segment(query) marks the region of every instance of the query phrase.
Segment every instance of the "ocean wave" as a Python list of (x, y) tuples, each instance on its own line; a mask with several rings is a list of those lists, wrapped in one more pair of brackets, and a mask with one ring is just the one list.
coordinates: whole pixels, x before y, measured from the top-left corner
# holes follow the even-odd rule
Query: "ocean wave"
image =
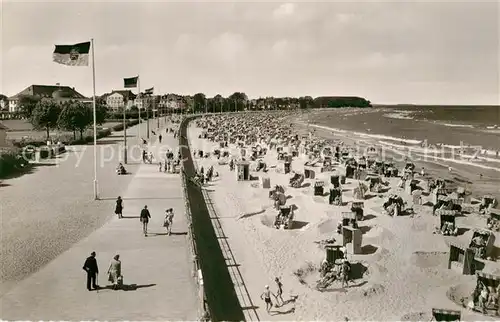
[(424, 141), (420, 140), (410, 139), (406, 139), (395, 137), (388, 136), (377, 134), (369, 134), (361, 132), (349, 131), (342, 130), (325, 126), (313, 124), (310, 124), (310, 126), (334, 132), (341, 133), (350, 133), (363, 137), (382, 140), (387, 140), (407, 143), (408, 144), (420, 144)]
[(494, 125), (492, 126), (488, 126), (485, 128), (490, 129), (497, 129), (498, 127), (498, 125)]
[(414, 117), (410, 116), (413, 113), (409, 111), (394, 111), (391, 113), (389, 113), (382, 115), (387, 118), (398, 119), (414, 119)]
[[(405, 150), (409, 152), (419, 153), (424, 154), (432, 154), (450, 152), (455, 151), (461, 148), (471, 151), (471, 148), (467, 148), (463, 147), (450, 145), (432, 146), (427, 147), (419, 146), (410, 146), (400, 145), (383, 141), (379, 141), (379, 143), (387, 147), (393, 148), (399, 150)], [(461, 153), (463, 154), (456, 153), (463, 159), (469, 159), (470, 161), (474, 160), (490, 162), (495, 163), (500, 163), (500, 159), (494, 158), (485, 157), (485, 155), (490, 155), (495, 156), (497, 151), (483, 150), (477, 150), (472, 154)]]
[(448, 127), (453, 127), (470, 128), (474, 128), (474, 126), (469, 124), (456, 124), (448, 123), (434, 122), (437, 124), (442, 125)]

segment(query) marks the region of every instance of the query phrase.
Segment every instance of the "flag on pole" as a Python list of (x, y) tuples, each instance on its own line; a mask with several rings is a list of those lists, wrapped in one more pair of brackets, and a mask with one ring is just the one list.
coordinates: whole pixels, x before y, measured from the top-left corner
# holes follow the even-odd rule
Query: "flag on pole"
[(128, 78), (124, 78), (124, 88), (136, 88), (138, 85), (138, 76), (134, 77)]
[(154, 87), (152, 87), (150, 88), (145, 90), (145, 94), (148, 95), (152, 95), (154, 91)]
[(73, 45), (55, 45), (55, 49), (53, 53), (53, 61), (60, 64), (71, 66), (89, 66), (89, 54), (91, 42), (90, 42), (86, 42)]

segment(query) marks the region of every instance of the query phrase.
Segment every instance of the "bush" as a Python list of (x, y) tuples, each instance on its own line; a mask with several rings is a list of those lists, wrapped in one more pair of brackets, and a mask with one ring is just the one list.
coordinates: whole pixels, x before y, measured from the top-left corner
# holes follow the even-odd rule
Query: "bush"
[(9, 151), (7, 152), (0, 152), (0, 178), (4, 178), (9, 176), (20, 172), (30, 167), (28, 161), (23, 158), (19, 152), (15, 151)]
[[(139, 122), (138, 120), (137, 120), (127, 121), (127, 128), (132, 127), (130, 126), (134, 126), (140, 123)], [(123, 129), (123, 124), (118, 124), (112, 127), (113, 131), (122, 131)]]
[(21, 148), (27, 146), (39, 147), (42, 146), (46, 145), (47, 142), (44, 140), (33, 140), (29, 139), (31, 140), (13, 140), (12, 143), (14, 147)]
[[(67, 143), (67, 145), (84, 145), (93, 142), (94, 138), (93, 135), (86, 135), (88, 136), (84, 136), (82, 139), (72, 140)], [(96, 135), (97, 139), (103, 138), (108, 136), (111, 135), (112, 131), (110, 129), (106, 129), (104, 130), (99, 130)]]
[(123, 124), (118, 124), (112, 127), (113, 131), (122, 131), (124, 127), (123, 128)]
[[(93, 135), (87, 135), (82, 137), (84, 138), (74, 140), (72, 135), (62, 134), (53, 140), (57, 143), (59, 141), (67, 145), (84, 145), (93, 142)], [(26, 140), (13, 140), (12, 143), (16, 148), (22, 148), (28, 146), (39, 147), (46, 146), (47, 143), (46, 140)], [(97, 135), (97, 139), (109, 136), (113, 132), (109, 129), (105, 129), (103, 130), (98, 130)], [(139, 120), (128, 120), (127, 123), (127, 127), (135, 126), (135, 125), (139, 124)], [(113, 131), (123, 131), (123, 124), (118, 124), (113, 127)]]

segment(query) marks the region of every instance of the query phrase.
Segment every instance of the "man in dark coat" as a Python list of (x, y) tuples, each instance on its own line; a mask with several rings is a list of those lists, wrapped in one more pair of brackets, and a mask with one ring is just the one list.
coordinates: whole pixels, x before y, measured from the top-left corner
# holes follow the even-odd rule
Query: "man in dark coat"
[(149, 218), (151, 218), (149, 211), (147, 208), (147, 205), (145, 205), (140, 214), (140, 221), (142, 222), (143, 226), (143, 232), (145, 237), (147, 237), (147, 228), (149, 220)]
[(87, 288), (90, 292), (92, 289), (98, 289), (99, 287), (96, 283), (96, 277), (99, 273), (96, 258), (95, 259), (96, 253), (92, 251), (91, 255), (86, 260), (83, 266), (83, 268), (87, 273)]

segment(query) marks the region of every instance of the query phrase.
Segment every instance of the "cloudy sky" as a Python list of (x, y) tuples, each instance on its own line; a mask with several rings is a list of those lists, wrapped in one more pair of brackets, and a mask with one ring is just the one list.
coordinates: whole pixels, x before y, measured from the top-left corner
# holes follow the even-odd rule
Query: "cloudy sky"
[(396, 2), (297, 2), (293, 3), (243, 2), (126, 2), (99, 1), (77, 2), (8, 2), (0, 0), (1, 20), (0, 92), (10, 96), (33, 84), (60, 84), (72, 86), (85, 95), (92, 95), (91, 68), (68, 67), (51, 62), (54, 44), (73, 44), (95, 38), (96, 78), (96, 94), (123, 88), (123, 77), (140, 75), (142, 88), (154, 86), (157, 93), (175, 92), (181, 94), (203, 92), (210, 96), (217, 94), (228, 95), (235, 91), (244, 91), (250, 96), (355, 95), (365, 97), (375, 103), (472, 104), (500, 104), (499, 85), (499, 4), (495, 2)]

